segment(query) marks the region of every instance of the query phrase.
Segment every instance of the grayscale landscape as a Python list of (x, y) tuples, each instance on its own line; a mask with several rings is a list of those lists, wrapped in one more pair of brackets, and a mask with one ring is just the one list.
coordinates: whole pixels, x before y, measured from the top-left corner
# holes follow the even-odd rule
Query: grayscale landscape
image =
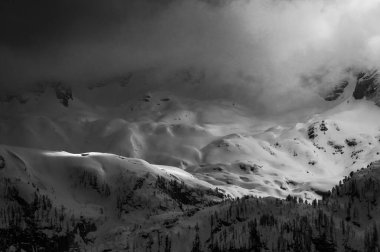
[(144, 251), (173, 252), (318, 251), (380, 251), (380, 0), (315, 0), (230, 0), (157, 0), (76, 0), (33, 1), (1, 0), (0, 8), (0, 251)]

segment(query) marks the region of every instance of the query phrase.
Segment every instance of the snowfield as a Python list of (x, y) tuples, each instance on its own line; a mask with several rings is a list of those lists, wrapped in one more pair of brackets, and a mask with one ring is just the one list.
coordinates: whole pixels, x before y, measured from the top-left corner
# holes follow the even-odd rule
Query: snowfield
[[(101, 95), (115, 94), (115, 90), (127, 92), (124, 87), (112, 85), (93, 88), (89, 90), (78, 90), (78, 96), (73, 95), (73, 100), (68, 99), (68, 107), (63, 106), (55, 97), (53, 89), (48, 88), (42, 93), (30, 93), (27, 103), (21, 103), (16, 100), (1, 103), (0, 139), (2, 144), (30, 148), (29, 152), (38, 154), (43, 165), (31, 164), (33, 166), (52, 166), (50, 159), (60, 163), (63, 156), (70, 157), (70, 166), (81, 166), (85, 159), (78, 155), (60, 152), (62, 150), (72, 153), (98, 152), (117, 161), (111, 154), (144, 160), (152, 164), (162, 165), (162, 169), (176, 173), (180, 172), (189, 183), (202, 183), (212, 187), (218, 187), (233, 197), (246, 195), (269, 196), (284, 198), (289, 194), (308, 199), (320, 198), (319, 193), (327, 190), (337, 183), (342, 177), (378, 159), (380, 150), (380, 110), (373, 102), (364, 100), (355, 100), (348, 94), (333, 102), (333, 107), (318, 114), (300, 117), (300, 121), (287, 121), (270, 118), (265, 119), (252, 115), (249, 109), (235, 102), (219, 101), (196, 101), (175, 96), (168, 93), (150, 93), (138, 98), (123, 100), (120, 94), (110, 104)], [(100, 174), (104, 173), (94, 157), (101, 154), (90, 154), (91, 158), (86, 165)], [(32, 149), (47, 150), (51, 152), (39, 152)], [(68, 170), (64, 164), (61, 169)]]
[[(298, 214), (311, 213), (314, 219), (317, 211), (331, 211), (329, 204), (331, 200), (341, 219), (345, 212), (339, 207), (353, 209), (355, 221), (350, 232), (358, 232), (359, 237), (376, 232), (356, 229), (357, 223), (369, 223), (366, 216), (357, 213), (361, 203), (357, 205), (347, 194), (371, 200), (366, 206), (369, 213), (377, 214), (376, 199), (377, 162), (380, 156), (380, 110), (372, 100), (356, 100), (342, 91), (344, 95), (326, 105), (319, 113), (277, 118), (265, 118), (253, 115), (250, 109), (236, 103), (221, 100), (197, 101), (162, 92), (150, 93), (138, 98), (124, 99), (121, 93), (126, 88), (117, 86), (93, 87), (73, 94), (61, 87), (65, 95), (57, 99), (51, 87), (40, 93), (29, 93), (23, 101), (17, 100), (2, 101), (0, 108), (0, 235), (0, 249), (13, 250), (12, 246), (23, 240), (23, 247), (32, 246), (32, 251), (39, 248), (27, 244), (37, 239), (43, 248), (62, 251), (79, 248), (90, 250), (115, 249), (119, 251), (145, 251), (151, 249), (170, 251), (188, 250), (205, 246), (222, 246), (220, 251), (229, 251), (229, 246), (259, 248), (265, 243), (280, 248), (285, 238), (277, 235), (278, 230), (265, 228), (257, 231), (280, 239), (276, 242), (255, 236), (248, 239), (257, 239), (254, 243), (223, 233), (229, 227), (242, 234), (248, 229), (255, 234), (256, 216), (266, 225), (273, 222), (264, 212), (287, 213), (276, 221), (284, 225)], [(342, 246), (331, 233), (321, 233), (320, 222), (313, 220), (319, 233), (311, 238), (322, 250)], [(119, 93), (111, 103), (101, 95), (115, 92), (114, 87)], [(356, 171), (369, 165), (371, 178)], [(302, 202), (313, 202), (313, 206), (291, 205), (298, 200)], [(359, 248), (361, 240), (354, 238), (350, 247)], [(370, 184), (373, 192), (369, 194), (364, 192)], [(336, 233), (342, 230), (330, 222)], [(358, 182), (347, 180), (355, 174)], [(300, 246), (304, 249), (310, 249), (308, 242)], [(322, 198), (324, 203), (319, 203), (318, 210), (313, 210)], [(326, 199), (331, 196), (339, 198)]]

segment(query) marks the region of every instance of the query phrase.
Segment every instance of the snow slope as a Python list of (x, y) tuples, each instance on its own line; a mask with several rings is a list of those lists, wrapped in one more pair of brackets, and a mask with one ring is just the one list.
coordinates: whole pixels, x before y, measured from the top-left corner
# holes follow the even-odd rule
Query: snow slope
[[(176, 96), (166, 92), (148, 93), (139, 97), (122, 99), (123, 92), (128, 94), (128, 88), (117, 85), (104, 86), (74, 92), (66, 107), (62, 105), (54, 90), (49, 88), (37, 95), (31, 93), (27, 103), (21, 103), (16, 100), (5, 102), (0, 107), (0, 144), (55, 151), (63, 150), (73, 153), (96, 152), (107, 153), (145, 160), (150, 163), (180, 168), (193, 175), (198, 180), (220, 187), (231, 195), (239, 196), (247, 194), (266, 196), (285, 197), (290, 194), (308, 198), (320, 197), (316, 193), (326, 190), (337, 183), (342, 177), (377, 159), (380, 151), (379, 140), (380, 110), (373, 102), (348, 98), (341, 98), (335, 107), (316, 115), (312, 115), (299, 121), (284, 122), (283, 118), (259, 118), (253, 115), (250, 110), (236, 102), (219, 100), (197, 101)], [(118, 94), (113, 102), (106, 98), (110, 94)]]
[(299, 194), (309, 198), (309, 192), (316, 191), (325, 191), (350, 172), (358, 169), (379, 158), (380, 148), (379, 142), (380, 132), (380, 109), (371, 102), (363, 101), (348, 100), (333, 109), (321, 114), (313, 116), (305, 123), (298, 123), (291, 127), (276, 126), (258, 134), (233, 134), (222, 137), (202, 148), (203, 165), (190, 167), (187, 170), (214, 184), (224, 183), (228, 179), (230, 184), (237, 184), (242, 187), (250, 189), (252, 193), (257, 195), (283, 197), (289, 194)]
[[(78, 180), (86, 180), (86, 176), (90, 178), (92, 183), (96, 180), (95, 185), (90, 186), (96, 191), (99, 186), (102, 190), (103, 184), (108, 186), (111, 193), (116, 188), (125, 184), (131, 183), (140, 178), (146, 178), (146, 184), (155, 182), (158, 176), (168, 179), (174, 179), (180, 182), (184, 182), (187, 186), (207, 190), (216, 188), (206, 182), (198, 180), (192, 175), (178, 168), (159, 165), (152, 165), (143, 160), (134, 158), (128, 158), (112, 154), (94, 152), (78, 154), (73, 154), (65, 152), (46, 151), (0, 145), (0, 154), (4, 163), (4, 167), (0, 170), (2, 177), (17, 181), (26, 185), (34, 184), (33, 187), (37, 187), (54, 197), (59, 204), (70, 206), (74, 204), (85, 202), (83, 206), (74, 207), (80, 209), (87, 204), (95, 204), (103, 194), (99, 191), (95, 193), (80, 187), (81, 182)], [(33, 190), (26, 190), (25, 194), (33, 194)], [(97, 197), (89, 197), (88, 193)]]
[[(150, 164), (141, 159), (127, 158), (112, 154), (90, 152), (92, 153), (73, 154), (66, 152), (45, 151), (0, 145), (1, 166), (0, 171), (0, 232), (14, 226), (25, 226), (29, 228), (33, 222), (33, 227), (43, 233), (38, 236), (49, 235), (53, 230), (60, 231), (70, 239), (70, 232), (76, 236), (77, 228), (83, 220), (93, 224), (95, 228), (90, 234), (83, 232), (75, 241), (83, 243), (92, 237), (100, 237), (96, 240), (101, 244), (106, 242), (107, 237), (121, 229), (125, 233), (131, 227), (154, 222), (154, 218), (164, 219), (196, 208), (208, 202), (214, 204), (229, 196), (209, 183), (197, 179), (192, 175), (178, 168)], [(33, 230), (30, 235), (36, 235), (37, 231)], [(16, 232), (15, 237), (18, 229), (14, 228), (11, 232)], [(5, 244), (0, 241), (0, 248)], [(74, 242), (66, 242), (68, 246)], [(24, 236), (28, 231), (23, 231)], [(7, 239), (6, 244), (11, 241)]]
[[(28, 234), (32, 237), (59, 243), (60, 238), (52, 235), (57, 232), (77, 247), (104, 249), (131, 246), (137, 251), (149, 248), (138, 244), (149, 240), (161, 249), (165, 236), (173, 241), (172, 247), (178, 250), (184, 243), (188, 249), (193, 245), (186, 235), (189, 230), (193, 238), (197, 217), (207, 223), (209, 216), (221, 206), (214, 205), (224, 200), (248, 195), (270, 197), (262, 202), (263, 206), (258, 210), (257, 215), (277, 204), (271, 197), (284, 198), (290, 195), (309, 200), (319, 199), (344, 177), (380, 158), (380, 109), (372, 99), (356, 100), (343, 89), (336, 91), (337, 98), (319, 114), (302, 115), (290, 117), (264, 118), (253, 115), (250, 109), (235, 101), (217, 100), (197, 100), (176, 96), (168, 92), (145, 93), (140, 98), (128, 95), (128, 86), (115, 84), (92, 87), (88, 90), (72, 90), (59, 86), (59, 96), (56, 89), (48, 87), (42, 92), (32, 92), (20, 98), (0, 101), (0, 242), (12, 226), (27, 227), (27, 231), (14, 229), (9, 239), (17, 239), (18, 235)], [(228, 202), (224, 207), (228, 217), (231, 206)], [(161, 233), (162, 226), (171, 231)], [(114, 94), (115, 100), (109, 99)]]

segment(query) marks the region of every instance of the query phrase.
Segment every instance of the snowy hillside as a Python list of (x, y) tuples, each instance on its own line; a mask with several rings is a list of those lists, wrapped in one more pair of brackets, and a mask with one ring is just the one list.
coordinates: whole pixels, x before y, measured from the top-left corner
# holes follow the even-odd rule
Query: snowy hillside
[[(75, 90), (56, 84), (42, 86), (39, 90), (27, 93), (25, 103), (14, 98), (1, 103), (0, 143), (7, 145), (54, 151), (67, 151), (71, 153), (100, 152), (141, 159), (150, 163), (180, 168), (201, 180), (222, 188), (232, 195), (246, 195), (273, 196), (283, 198), (290, 194), (309, 199), (318, 198), (319, 191), (324, 191), (337, 183), (343, 176), (378, 159), (380, 150), (380, 118), (380, 109), (371, 101), (354, 99), (350, 93), (354, 91), (352, 85), (339, 90), (340, 98), (331, 102), (334, 106), (316, 115), (312, 114), (289, 120), (282, 118), (264, 118), (253, 115), (250, 109), (236, 102), (220, 100), (203, 101), (180, 97), (167, 92), (148, 93), (137, 98), (123, 99), (123, 94), (128, 98), (128, 88), (121, 82)], [(104, 98), (115, 94), (115, 99), (111, 101)], [(361, 78), (356, 85), (361, 85)]]
[(380, 0), (249, 0), (239, 1), (217, 0), (54, 0), (0, 0), (0, 252), (380, 252), (380, 5)]
[[(376, 232), (362, 226), (378, 225), (373, 220), (377, 213), (377, 196), (378, 164), (373, 162), (380, 159), (380, 110), (370, 91), (377, 85), (376, 74), (371, 74), (365, 80), (374, 80), (364, 88), (364, 97), (353, 96), (367, 75), (359, 77), (355, 87), (351, 85), (340, 85), (332, 91), (334, 99), (320, 100), (327, 105), (319, 113), (293, 116), (265, 117), (254, 115), (250, 109), (239, 103), (225, 100), (197, 100), (186, 98), (167, 92), (153, 92), (137, 97), (123, 98), (123, 93), (127, 96), (128, 88), (118, 83), (77, 90), (58, 84), (42, 86), (39, 90), (1, 100), (0, 109), (0, 214), (1, 250), (13, 249), (59, 251), (74, 250), (78, 248), (122, 251), (206, 251), (247, 251), (269, 249), (280, 252), (285, 246), (294, 251), (335, 251), (344, 247), (360, 250), (378, 247), (369, 237)], [(117, 94), (112, 102), (101, 97)], [(370, 164), (370, 168), (353, 174)]]
[[(380, 213), (378, 205), (380, 187), (379, 172), (379, 163), (375, 162), (368, 167), (345, 178), (336, 186), (324, 196), (323, 200), (305, 201), (295, 197), (288, 196), (286, 200), (281, 200), (273, 198), (258, 198), (246, 197), (235, 200), (228, 200), (218, 205), (200, 211), (193, 216), (179, 220), (175, 228), (161, 231), (171, 233), (170, 246), (175, 252), (186, 244), (189, 251), (346, 251), (377, 251), (379, 247), (378, 219)], [(192, 239), (181, 239), (184, 232), (191, 233)], [(155, 239), (150, 248), (159, 250), (160, 246)], [(144, 244), (144, 239), (140, 239), (136, 244)], [(154, 237), (153, 231), (148, 237)], [(138, 248), (143, 250), (144, 246)]]
[[(222, 191), (207, 183), (196, 179), (191, 175), (178, 168), (152, 165), (142, 160), (123, 157), (111, 154), (94, 153), (72, 154), (65, 152), (40, 151), (6, 146), (0, 146), (1, 161), (0, 212), (2, 239), (0, 244), (2, 252), (19, 239), (40, 239), (38, 245), (49, 250), (66, 251), (69, 246), (79, 246), (95, 239), (99, 242), (105, 242), (109, 234), (141, 225), (154, 222), (156, 218), (163, 219), (193, 211), (201, 206), (214, 204), (227, 197)], [(38, 246), (34, 244), (33, 249), (39, 250)], [(27, 234), (26, 238), (19, 238)]]
[(361, 251), (375, 251), (379, 249), (377, 220), (380, 213), (378, 206), (380, 187), (379, 162), (371, 163), (368, 168), (353, 172), (325, 194), (322, 200), (306, 200), (288, 195), (285, 200), (247, 196), (238, 199), (227, 197), (207, 183), (196, 180), (189, 174), (178, 169), (151, 165), (143, 161), (108, 154), (90, 153), (75, 155), (64, 152), (45, 152), (2, 146), (1, 153), (0, 249), (12, 251), (22, 249), (26, 251), (46, 250), (51, 251), (74, 251), (78, 249), (108, 251), (245, 251), (340, 251), (346, 249)]

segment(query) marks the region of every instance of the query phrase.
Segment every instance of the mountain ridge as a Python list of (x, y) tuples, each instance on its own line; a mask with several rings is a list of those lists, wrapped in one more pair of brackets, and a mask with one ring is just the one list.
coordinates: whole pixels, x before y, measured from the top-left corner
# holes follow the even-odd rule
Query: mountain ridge
[[(26, 150), (13, 147), (1, 146), (1, 153), (6, 161), (5, 166), (1, 171), (0, 203), (0, 246), (2, 250), (21, 250), (30, 251), (41, 249), (59, 251), (91, 250), (142, 251), (149, 249), (160, 251), (260, 251), (268, 250), (281, 251), (285, 248), (290, 251), (306, 250), (311, 251), (340, 251), (347, 248), (362, 251), (373, 251), (380, 247), (376, 241), (378, 224), (376, 220), (380, 213), (377, 203), (380, 193), (380, 161), (376, 161), (346, 177), (323, 195), (323, 199), (310, 201), (289, 195), (283, 200), (277, 198), (245, 196), (241, 198), (226, 197), (222, 190), (208, 189), (197, 186), (192, 189), (187, 176), (182, 170), (169, 170), (159, 167), (163, 173), (153, 177), (140, 168), (150, 165), (139, 160), (94, 153), (73, 154), (45, 152), (55, 165), (46, 165), (42, 168), (37, 157), (38, 151), (27, 154)], [(124, 165), (122, 169), (131, 169), (142, 175), (137, 177), (131, 176), (120, 178), (123, 184), (106, 182), (106, 187), (99, 175), (94, 175), (93, 171), (101, 172), (103, 166), (108, 174), (117, 167), (116, 163), (100, 166), (81, 164), (82, 168), (73, 168), (66, 162), (73, 158), (87, 160), (119, 159), (132, 164), (129, 168)], [(59, 164), (66, 166), (65, 173), (70, 173), (70, 170), (93, 169), (73, 177), (71, 188), (76, 193), (69, 197), (78, 202), (73, 204), (61, 194), (68, 189), (60, 189), (59, 183), (37, 181), (37, 166), (45, 172)], [(65, 176), (59, 175), (57, 179), (64, 180)], [(34, 164), (30, 163), (32, 157)]]
[[(379, 247), (375, 239), (378, 188), (377, 183), (380, 153), (380, 110), (376, 102), (377, 74), (359, 76), (354, 93), (362, 92), (363, 97), (347, 97), (348, 85), (344, 84), (333, 90), (330, 108), (301, 120), (296, 123), (255, 116), (250, 109), (234, 101), (226, 100), (199, 101), (174, 95), (168, 92), (150, 92), (118, 104), (97, 103), (101, 91), (112, 93), (129, 88), (117, 85), (94, 87), (86, 92), (86, 97), (64, 86), (48, 87), (36, 99), (32, 98), (26, 103), (19, 103), (16, 98), (1, 103), (0, 114), (3, 119), (0, 123), (0, 232), (0, 250), (50, 251), (101, 250), (132, 251), (261, 251), (266, 250), (281, 251), (286, 248), (291, 251), (335, 251), (345, 249), (373, 251)], [(98, 88), (100, 93), (91, 95)]]

